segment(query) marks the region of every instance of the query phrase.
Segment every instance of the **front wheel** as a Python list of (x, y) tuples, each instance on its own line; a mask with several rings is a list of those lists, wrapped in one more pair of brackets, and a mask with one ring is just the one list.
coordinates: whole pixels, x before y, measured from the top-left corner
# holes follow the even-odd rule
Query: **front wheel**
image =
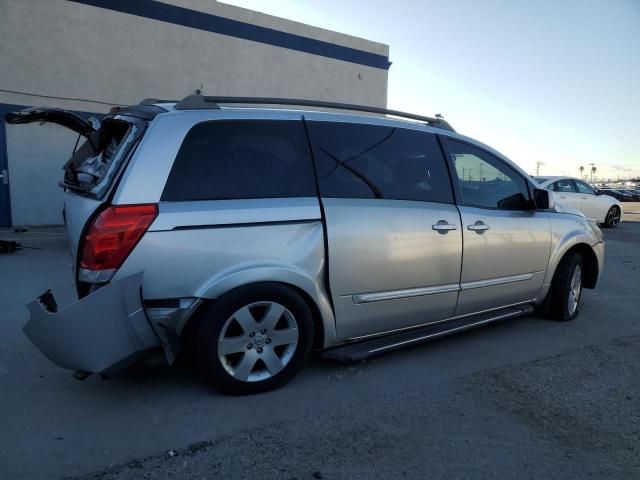
[(620, 207), (614, 205), (608, 211), (604, 221), (603, 226), (607, 228), (615, 228), (620, 223), (621, 213)]
[(277, 283), (262, 283), (239, 288), (223, 296), (213, 304), (205, 305), (198, 315), (198, 331), (197, 346), (198, 362), (207, 380), (221, 393), (232, 394), (250, 394), (268, 391), (284, 385), (301, 369), (311, 349), (313, 330), (312, 315), (305, 301), (292, 289)]
[(569, 252), (561, 261), (555, 273), (549, 294), (548, 301), (548, 313), (551, 318), (561, 321), (569, 321), (575, 319), (578, 313), (582, 290), (583, 265), (582, 258), (577, 252)]

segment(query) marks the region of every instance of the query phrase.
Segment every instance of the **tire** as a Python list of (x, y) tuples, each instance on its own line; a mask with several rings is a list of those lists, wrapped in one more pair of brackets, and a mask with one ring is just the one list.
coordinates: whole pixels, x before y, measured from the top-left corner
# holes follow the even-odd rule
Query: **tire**
[(620, 222), (621, 212), (620, 207), (614, 204), (608, 211), (603, 224), (602, 223), (603, 227), (608, 228), (614, 228), (618, 226)]
[(197, 334), (196, 345), (198, 364), (206, 380), (219, 392), (231, 395), (243, 395), (261, 393), (281, 387), (291, 380), (305, 363), (313, 344), (313, 320), (311, 312), (303, 298), (292, 289), (277, 283), (262, 283), (244, 286), (230, 292), (215, 302), (203, 305), (197, 315)]
[(546, 312), (549, 317), (555, 320), (562, 321), (569, 321), (575, 319), (578, 314), (582, 290), (583, 263), (581, 255), (575, 252), (569, 252), (561, 261), (554, 275), (549, 295), (546, 300)]

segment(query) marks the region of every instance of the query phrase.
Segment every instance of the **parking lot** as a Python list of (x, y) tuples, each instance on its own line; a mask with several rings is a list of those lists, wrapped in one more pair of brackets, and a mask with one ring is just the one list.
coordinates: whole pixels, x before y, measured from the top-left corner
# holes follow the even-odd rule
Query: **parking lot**
[(31, 345), (21, 331), (28, 315), (24, 305), (48, 288), (54, 289), (61, 305), (74, 297), (65, 233), (62, 229), (41, 229), (19, 234), (4, 230), (0, 237), (18, 239), (28, 249), (0, 257), (0, 479), (76, 477), (110, 479), (157, 478), (355, 478), (605, 478), (633, 478), (640, 472), (640, 312), (638, 305), (640, 281), (640, 203), (626, 203), (625, 221), (619, 228), (604, 231), (607, 245), (605, 270), (596, 291), (585, 290), (578, 320), (562, 324), (531, 316), (458, 335), (349, 366), (316, 359), (287, 387), (267, 394), (248, 397), (224, 397), (211, 392), (189, 368), (138, 366), (108, 382), (94, 376), (81, 383), (54, 365)]

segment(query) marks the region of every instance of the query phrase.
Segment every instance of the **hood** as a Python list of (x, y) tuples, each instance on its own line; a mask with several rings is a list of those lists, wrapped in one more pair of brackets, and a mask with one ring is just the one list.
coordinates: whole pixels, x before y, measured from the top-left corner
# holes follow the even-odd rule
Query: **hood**
[(37, 107), (14, 112), (10, 112), (5, 115), (5, 121), (9, 124), (25, 124), (38, 122), (43, 123), (48, 122), (58, 124), (71, 130), (85, 137), (96, 131), (100, 126), (98, 121), (94, 119), (93, 121), (85, 119), (78, 115), (72, 112), (60, 109)]
[(557, 202), (555, 204), (555, 210), (560, 213), (565, 213), (574, 215), (579, 216), (586, 219), (586, 217), (582, 212), (577, 209), (566, 204), (562, 204)]
[(610, 206), (615, 205), (619, 206), (621, 209), (622, 205), (621, 202), (615, 197), (611, 195), (609, 195), (605, 193), (602, 193), (597, 196), (601, 199), (603, 199), (601, 201), (607, 202)]

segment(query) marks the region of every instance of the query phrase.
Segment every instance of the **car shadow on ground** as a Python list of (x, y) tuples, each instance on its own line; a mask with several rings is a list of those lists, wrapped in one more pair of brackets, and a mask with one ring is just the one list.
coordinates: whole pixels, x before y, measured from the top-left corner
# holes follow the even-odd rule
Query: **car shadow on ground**
[[(518, 331), (528, 324), (538, 331), (543, 324), (557, 325), (557, 323), (531, 315), (522, 317), (511, 319), (404, 347), (352, 363), (343, 363), (337, 360), (322, 358), (320, 352), (313, 352), (300, 373), (283, 389), (294, 389), (310, 381), (319, 384), (320, 388), (340, 382), (348, 381), (349, 378), (366, 376), (373, 370), (405, 368), (409, 365), (428, 365), (431, 357), (437, 358), (445, 351), (463, 351), (470, 345), (476, 344), (478, 348), (499, 341), (499, 337), (526, 334)], [(205, 392), (216, 396), (221, 395), (210, 387), (202, 377), (198, 367), (188, 355), (180, 355), (172, 366), (164, 364), (162, 351), (151, 357), (139, 361), (113, 377), (104, 380), (105, 384), (121, 393), (131, 390), (152, 388), (160, 395), (164, 389), (170, 393), (176, 388), (182, 389), (186, 392), (199, 393)], [(449, 364), (448, 371), (456, 365)]]

